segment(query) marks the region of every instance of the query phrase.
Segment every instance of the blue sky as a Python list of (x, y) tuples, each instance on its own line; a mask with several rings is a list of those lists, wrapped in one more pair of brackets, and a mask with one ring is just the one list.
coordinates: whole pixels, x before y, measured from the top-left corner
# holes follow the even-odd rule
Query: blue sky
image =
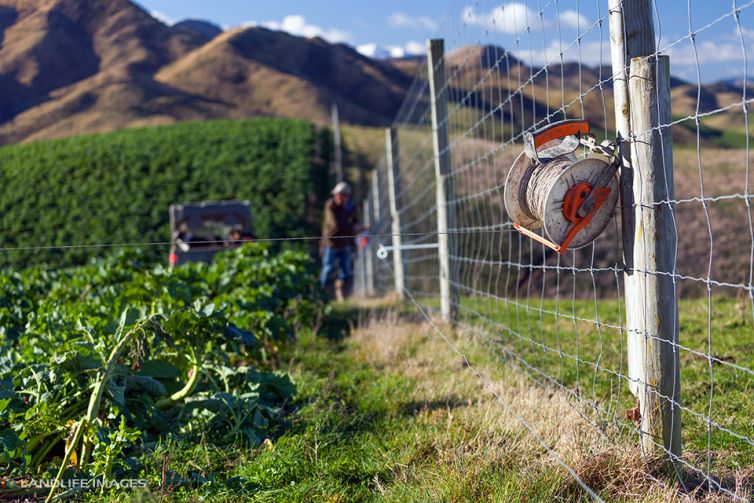
[[(452, 1), (448, 0), (427, 0), (366, 2), (335, 0), (300, 1), (286, 0), (265, 1), (251, 0), (137, 0), (145, 9), (167, 22), (188, 18), (207, 19), (227, 28), (243, 25), (261, 25), (306, 36), (318, 35), (333, 42), (345, 42), (371, 55), (422, 53), (425, 39), (442, 36), (450, 48), (472, 43), (494, 43), (512, 51), (522, 60), (537, 65), (558, 62), (562, 51), (566, 60), (581, 60), (588, 65), (609, 64), (609, 42), (606, 19), (601, 28), (597, 21), (605, 19), (607, 0), (533, 0), (514, 2), (483, 0)], [(692, 81), (697, 79), (697, 58), (702, 82), (743, 76), (745, 70), (742, 38), (747, 51), (747, 59), (754, 64), (754, 0), (736, 0), (740, 11), (740, 29), (733, 14), (733, 0), (690, 0), (655, 0), (656, 24), (660, 46), (670, 55), (673, 74)], [(689, 36), (689, 17), (695, 37), (693, 45)], [(749, 75), (754, 74), (751, 68), (745, 68)], [(581, 33), (581, 45), (575, 42)]]

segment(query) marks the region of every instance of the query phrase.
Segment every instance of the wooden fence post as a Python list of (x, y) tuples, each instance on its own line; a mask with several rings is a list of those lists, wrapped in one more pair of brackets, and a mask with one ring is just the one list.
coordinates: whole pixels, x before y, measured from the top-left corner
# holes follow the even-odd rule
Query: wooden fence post
[[(610, 28), (611, 55), (616, 127), (617, 134), (624, 140), (630, 139), (630, 105), (628, 91), (628, 64), (632, 57), (647, 56), (654, 54), (656, 47), (651, 9), (651, 0), (610, 0), (608, 9)], [(629, 387), (634, 395), (639, 396), (640, 382), (644, 382), (643, 371), (644, 343), (642, 332), (633, 315), (636, 311), (628, 306), (638, 305), (639, 300), (635, 291), (633, 255), (635, 222), (634, 216), (633, 171), (630, 161), (630, 149), (626, 147), (621, 152), (623, 159), (620, 176), (621, 204), (621, 218), (623, 254), (626, 271), (623, 277), (626, 303), (626, 317)]]
[[(665, 57), (655, 58), (656, 47), (651, 0), (609, 0), (609, 11), (616, 129), (623, 139), (631, 138), (631, 150), (624, 149), (621, 175), (622, 227), (626, 268), (625, 289), (629, 387), (639, 398), (643, 452), (650, 457), (670, 453), (671, 463), (681, 454), (680, 363), (677, 347), (678, 335), (678, 313), (677, 294), (672, 276), (655, 272), (673, 273), (677, 238), (669, 207), (658, 202), (673, 199), (672, 141), (670, 129), (653, 129), (670, 122), (669, 60)], [(627, 71), (629, 61), (631, 65), (630, 87)], [(643, 135), (632, 139), (632, 134)]]
[(680, 365), (678, 346), (678, 300), (674, 278), (677, 243), (677, 234), (669, 201), (674, 200), (672, 141), (671, 131), (670, 74), (668, 56), (633, 57), (630, 66), (629, 83), (632, 141), (631, 157), (634, 170), (633, 188), (635, 204), (634, 279), (635, 303), (626, 307), (634, 311), (633, 316), (644, 339), (643, 383), (639, 394), (643, 452), (650, 457), (668, 454), (674, 463), (681, 454)]
[(392, 243), (394, 283), (395, 292), (399, 300), (404, 300), (404, 267), (401, 248), (402, 244), (401, 229), (401, 216), (399, 210), (397, 197), (400, 192), (399, 146), (397, 130), (393, 128), (386, 128), (386, 169), (388, 180), (388, 187), (389, 203), (390, 207)]
[(334, 168), (337, 182), (341, 182), (344, 178), (342, 164), (342, 156), (341, 133), (339, 122), (338, 104), (333, 103), (331, 106), (331, 119), (333, 131), (333, 162), (335, 169)]
[[(371, 187), (371, 195), (370, 199), (371, 203), (371, 234), (378, 235), (383, 233), (382, 224), (383, 223), (382, 216), (380, 178), (379, 168), (375, 168), (372, 172)], [(380, 294), (384, 293), (384, 287), (380, 281), (379, 268), (379, 260), (376, 255), (377, 247), (377, 240), (370, 240), (369, 252), (372, 258), (373, 270), (372, 291), (373, 295), (378, 293)]]
[[(373, 254), (371, 250), (371, 242), (370, 245), (363, 249), (364, 267), (365, 272), (364, 275), (364, 294), (369, 297), (374, 296), (374, 273)], [(372, 205), (371, 198), (368, 194), (363, 203), (363, 222), (365, 226), (371, 226)]]
[(366, 296), (366, 271), (364, 262), (365, 260), (364, 251), (361, 247), (357, 247), (356, 260), (354, 267), (354, 291), (357, 295), (362, 297)]
[(455, 247), (456, 239), (451, 233), (456, 227), (455, 216), (454, 195), (449, 146), (447, 116), (447, 96), (444, 61), (444, 41), (440, 39), (428, 40), (428, 54), (427, 58), (433, 141), (436, 188), (438, 258), (439, 260), (441, 313), (444, 320), (451, 323), (457, 321), (457, 308), (459, 300), (455, 267), (451, 266), (450, 259), (456, 252)]

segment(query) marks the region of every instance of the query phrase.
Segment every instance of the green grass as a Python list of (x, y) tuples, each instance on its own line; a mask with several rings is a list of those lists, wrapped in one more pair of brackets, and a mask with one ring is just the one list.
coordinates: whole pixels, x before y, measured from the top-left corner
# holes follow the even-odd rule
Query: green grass
[[(419, 324), (392, 336), (388, 345), (396, 350), (395, 355), (382, 358), (372, 357), (373, 345), (336, 336), (356, 313), (341, 310), (336, 313), (337, 331), (330, 322), (330, 337), (306, 335), (284, 356), (298, 386), (298, 398), (293, 405), (289, 423), (269, 445), (250, 451), (232, 450), (221, 451), (206, 445), (169, 444), (158, 447), (143, 467), (150, 489), (132, 494), (146, 501), (339, 501), (520, 501), (587, 500), (565, 472), (552, 468), (550, 457), (513, 422), (499, 423), (499, 404), (480, 387), (476, 377), (459, 366), (453, 355), (439, 338), (426, 335)], [(518, 374), (511, 366), (502, 365), (494, 354), (477, 347), (468, 353), (478, 366), (491, 365), (509, 378)], [(417, 365), (421, 372), (417, 375), (404, 371)], [(122, 494), (109, 493), (110, 501), (122, 499)], [(371, 339), (379, 344), (382, 331)]]
[[(441, 339), (421, 324), (378, 325), (368, 339), (360, 328), (352, 336), (349, 328), (364, 312), (337, 308), (320, 335), (308, 333), (282, 355), (282, 366), (292, 373), (299, 391), (291, 407), (287, 424), (271, 437), (271, 444), (254, 450), (216, 449), (209, 445), (174, 443), (156, 447), (142, 470), (150, 489), (130, 494), (146, 501), (479, 501), (587, 501), (586, 496), (576, 484), (490, 395), (473, 373), (467, 371)], [(572, 391), (606, 406), (606, 414), (622, 415), (622, 409), (633, 405), (635, 399), (610, 371), (626, 367), (621, 334), (607, 325), (620, 324), (618, 303), (598, 302), (601, 336), (591, 323), (567, 318), (595, 319), (594, 302), (544, 302), (542, 309), (561, 314), (540, 316), (540, 303), (514, 305), (468, 298), (462, 300), (465, 320), (473, 322), (472, 310), (485, 316), (487, 334), (495, 335), (489, 320), (508, 324), (513, 332), (499, 332), (498, 343), (443, 329), (477, 367), (502, 384), (505, 398), (533, 423), (551, 444), (568, 452), (584, 448), (588, 453), (567, 459), (583, 479), (608, 501), (630, 501), (642, 493), (646, 501), (674, 501), (678, 496), (673, 486), (662, 490), (642, 473), (637, 439), (629, 428), (610, 442), (618, 448), (608, 456), (600, 449), (595, 430), (578, 425), (578, 415), (549, 384), (535, 386), (512, 358), (494, 349), (507, 347)], [(727, 365), (716, 365), (713, 419), (741, 434), (752, 436), (751, 381)], [(733, 300), (713, 298), (713, 355), (735, 355), (735, 364), (754, 368), (750, 349), (751, 325)], [(709, 379), (707, 361), (682, 353), (683, 406), (707, 414)], [(713, 473), (752, 466), (752, 450), (721, 432), (712, 430)], [(705, 352), (707, 335), (707, 301), (684, 301), (681, 307), (681, 344)], [(707, 442), (706, 425), (683, 413), (685, 459), (703, 469)], [(585, 363), (599, 361), (601, 369), (569, 359), (566, 354), (578, 355)], [(123, 500), (123, 493), (110, 493), (110, 501)], [(559, 350), (545, 351), (534, 342)]]
[[(681, 300), (679, 318), (681, 377), (683, 438), (685, 456), (692, 465), (706, 470), (706, 456), (708, 441), (712, 452), (713, 474), (717, 469), (726, 472), (754, 466), (754, 448), (751, 443), (725, 431), (730, 430), (749, 439), (754, 439), (754, 375), (754, 334), (749, 303), (716, 296), (709, 307), (707, 299)], [(548, 300), (517, 303), (476, 298), (463, 298), (461, 312), (473, 323), (482, 323), (495, 335), (503, 348), (514, 353), (517, 359), (547, 375), (556, 383), (599, 405), (604, 419), (623, 415), (624, 410), (634, 406), (636, 398), (628, 391), (626, 344), (626, 335), (619, 329), (623, 315), (617, 301), (599, 300), (595, 307), (595, 301)], [(719, 361), (711, 361), (704, 355), (713, 355)], [(731, 364), (747, 369), (751, 372), (734, 368)], [(707, 417), (717, 424), (710, 426)], [(542, 375), (531, 371), (536, 378)]]
[[(718, 127), (711, 124), (709, 120), (701, 120), (699, 126), (699, 133), (701, 138), (710, 142), (717, 147), (733, 149), (745, 149), (747, 145), (747, 135), (746, 128), (742, 126), (734, 127)], [(677, 125), (696, 135), (697, 130), (697, 126), (693, 120), (684, 120)], [(684, 117), (674, 116), (672, 121), (676, 121)], [(691, 148), (695, 147), (695, 144), (685, 146)], [(748, 137), (752, 137), (751, 131)]]

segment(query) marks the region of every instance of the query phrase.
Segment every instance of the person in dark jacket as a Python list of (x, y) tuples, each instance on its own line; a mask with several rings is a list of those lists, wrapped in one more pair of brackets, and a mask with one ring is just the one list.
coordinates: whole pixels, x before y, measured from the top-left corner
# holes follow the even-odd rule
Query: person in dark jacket
[(339, 182), (331, 192), (332, 196), (325, 204), (324, 211), (321, 246), (322, 258), (322, 267), (319, 282), (322, 287), (326, 286), (331, 275), (338, 269), (335, 285), (336, 298), (341, 302), (350, 290), (353, 280), (353, 261), (352, 254), (355, 241), (355, 235), (363, 230), (363, 226), (359, 222), (355, 207), (351, 199), (351, 188), (347, 182)]

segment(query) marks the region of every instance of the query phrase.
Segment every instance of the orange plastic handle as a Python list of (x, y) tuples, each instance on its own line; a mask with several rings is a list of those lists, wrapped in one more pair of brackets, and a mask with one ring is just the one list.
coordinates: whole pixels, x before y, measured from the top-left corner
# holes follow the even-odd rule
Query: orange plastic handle
[(584, 229), (589, 224), (593, 217), (600, 208), (612, 190), (607, 187), (596, 188), (596, 196), (595, 205), (587, 215), (571, 226), (562, 244), (559, 245), (532, 231), (524, 227), (517, 223), (514, 223), (514, 228), (526, 236), (552, 249), (562, 255), (567, 251), (571, 243), (578, 233)]
[(565, 120), (553, 124), (544, 128), (533, 135), (535, 148), (538, 148), (542, 145), (555, 139), (562, 138), (566, 136), (579, 135), (583, 135), (590, 132), (590, 127), (587, 121), (581, 120)]
[(557, 251), (560, 255), (564, 254), (577, 234), (587, 226), (608, 196), (611, 191), (610, 187), (601, 187), (594, 189), (596, 192), (596, 197), (595, 204), (591, 211), (571, 227), (564, 240)]
[(514, 228), (524, 235), (558, 252), (560, 252), (561, 247), (557, 244), (536, 233), (517, 223), (514, 223)]

